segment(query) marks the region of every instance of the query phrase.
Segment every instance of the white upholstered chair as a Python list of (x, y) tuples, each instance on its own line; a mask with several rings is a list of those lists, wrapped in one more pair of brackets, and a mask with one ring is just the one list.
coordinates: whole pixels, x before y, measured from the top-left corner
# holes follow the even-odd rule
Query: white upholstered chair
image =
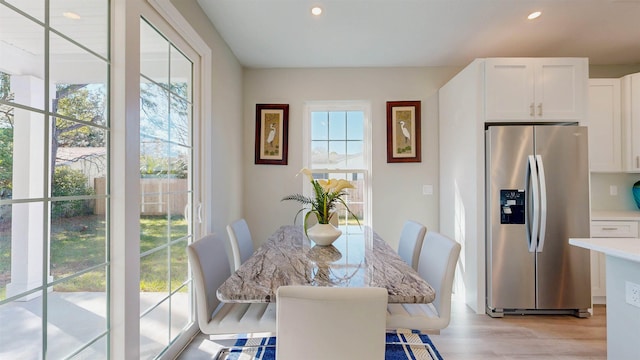
[(420, 254), (418, 273), (435, 289), (436, 297), (432, 303), (426, 304), (388, 304), (387, 328), (392, 329), (402, 328), (419, 330), (437, 334), (449, 325), (450, 319), (453, 280), (457, 263), (461, 248), (460, 244), (449, 238), (436, 232), (429, 231), (426, 236)]
[(226, 227), (230, 242), (233, 257), (232, 268), (236, 270), (254, 253), (254, 246), (251, 234), (247, 223), (244, 219), (240, 219), (233, 222)]
[(382, 360), (385, 356), (385, 312), (388, 296), (387, 290), (383, 288), (354, 288), (297, 286), (283, 286), (277, 289), (277, 327), (276, 360), (300, 360), (353, 359)]
[(208, 235), (187, 246), (187, 253), (192, 269), (196, 298), (197, 319), (200, 330), (205, 334), (211, 335), (232, 334), (275, 333), (276, 323), (275, 304), (259, 303), (221, 303), (216, 296), (217, 289), (230, 275), (230, 267), (224, 241), (221, 237), (214, 235)]
[(398, 247), (398, 253), (402, 259), (406, 262), (413, 268), (417, 270), (420, 253), (425, 235), (426, 231), (426, 227), (419, 223), (408, 219), (403, 226)]

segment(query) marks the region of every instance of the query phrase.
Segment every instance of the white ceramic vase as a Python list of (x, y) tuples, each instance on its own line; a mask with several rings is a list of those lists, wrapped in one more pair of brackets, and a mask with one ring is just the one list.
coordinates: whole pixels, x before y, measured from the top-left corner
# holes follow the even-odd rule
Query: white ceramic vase
[(316, 245), (323, 246), (327, 246), (332, 244), (342, 233), (342, 231), (331, 224), (322, 224), (318, 223), (313, 226), (307, 230), (307, 234), (310, 240), (312, 240)]

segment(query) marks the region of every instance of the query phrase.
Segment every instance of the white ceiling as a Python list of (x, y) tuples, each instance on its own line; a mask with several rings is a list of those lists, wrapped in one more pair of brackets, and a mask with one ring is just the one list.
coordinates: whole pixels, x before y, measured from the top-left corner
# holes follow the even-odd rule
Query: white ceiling
[[(463, 66), (480, 57), (588, 57), (591, 64), (603, 65), (624, 64), (640, 64), (640, 0), (197, 0), (200, 5), (241, 63), (250, 68), (432, 66)], [(323, 16), (315, 17), (310, 14), (311, 5), (319, 5), (324, 8)], [(541, 17), (533, 21), (526, 20), (526, 16), (535, 9), (543, 12)]]

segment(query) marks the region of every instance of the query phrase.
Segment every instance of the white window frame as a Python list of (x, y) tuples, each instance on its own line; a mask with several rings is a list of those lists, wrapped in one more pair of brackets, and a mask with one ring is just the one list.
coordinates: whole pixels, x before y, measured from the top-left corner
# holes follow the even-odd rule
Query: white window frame
[[(312, 150), (311, 139), (311, 112), (354, 111), (363, 111), (363, 161), (366, 168), (350, 168), (346, 169), (326, 168), (327, 169), (314, 168), (312, 172), (338, 173), (359, 172), (364, 174), (364, 183), (366, 188), (363, 191), (365, 198), (363, 212), (365, 222), (360, 225), (370, 225), (373, 223), (372, 214), (372, 170), (371, 117), (371, 105), (370, 101), (360, 100), (361, 101), (309, 101), (304, 104), (303, 125), (303, 166), (311, 169), (311, 154)], [(303, 191), (306, 194), (312, 194), (311, 186), (308, 182), (304, 182)]]

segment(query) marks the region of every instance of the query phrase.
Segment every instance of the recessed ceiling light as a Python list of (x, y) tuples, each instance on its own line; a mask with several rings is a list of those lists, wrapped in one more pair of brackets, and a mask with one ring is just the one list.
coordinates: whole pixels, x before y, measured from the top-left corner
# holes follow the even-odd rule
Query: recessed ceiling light
[(63, 16), (69, 19), (78, 20), (82, 17), (78, 14), (74, 12), (65, 12), (64, 11)]
[(318, 16), (322, 14), (322, 8), (318, 6), (314, 6), (311, 10), (311, 13), (316, 16)]
[(532, 20), (537, 18), (543, 14), (539, 11), (536, 11), (529, 14), (527, 18), (530, 20)]

